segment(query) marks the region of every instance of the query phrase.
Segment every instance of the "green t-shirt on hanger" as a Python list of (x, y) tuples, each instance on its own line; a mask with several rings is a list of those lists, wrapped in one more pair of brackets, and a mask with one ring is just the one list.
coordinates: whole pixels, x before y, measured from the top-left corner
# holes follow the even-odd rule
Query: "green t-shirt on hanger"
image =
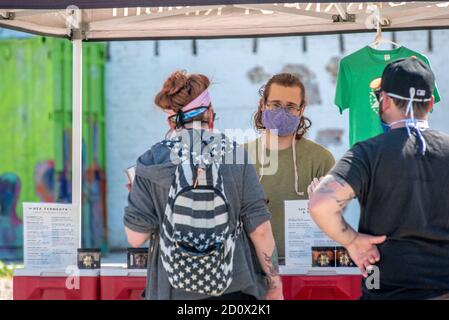
[[(339, 108), (341, 114), (345, 109), (349, 109), (349, 123), (350, 127), (349, 134), (351, 146), (357, 142), (371, 138), (382, 133), (378, 112), (378, 103), (370, 85), (373, 80), (381, 77), (384, 69), (389, 63), (397, 59), (415, 56), (430, 65), (429, 60), (423, 55), (407, 48), (403, 46), (392, 50), (379, 50), (367, 46), (345, 57), (340, 61), (335, 98), (335, 103)], [(435, 95), (435, 102), (440, 102), (440, 97), (437, 87), (435, 86), (434, 97)]]

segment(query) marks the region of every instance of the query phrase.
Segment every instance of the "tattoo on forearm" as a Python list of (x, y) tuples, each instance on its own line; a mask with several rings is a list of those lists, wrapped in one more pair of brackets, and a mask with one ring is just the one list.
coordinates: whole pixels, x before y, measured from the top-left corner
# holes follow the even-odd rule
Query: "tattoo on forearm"
[(335, 191), (330, 185), (334, 182), (338, 183), (341, 187), (346, 187), (347, 185), (346, 181), (340, 178), (341, 177), (336, 177), (332, 175), (330, 175), (324, 179), (321, 184), (316, 191), (317, 193), (326, 194), (332, 198), (336, 201), (341, 210), (343, 210), (346, 206), (355, 196), (355, 195), (352, 191), (348, 198), (342, 199), (340, 199), (336, 196)]
[[(320, 185), (319, 188), (315, 191), (322, 193), (333, 192), (331, 193), (335, 192), (333, 188), (330, 187), (330, 183), (331, 184), (334, 182), (338, 183), (341, 187), (343, 187), (347, 186), (347, 182), (343, 179), (339, 177), (331, 175), (328, 175), (322, 180)], [(351, 196), (354, 197), (354, 195)]]
[[(328, 176), (324, 178), (319, 185), (319, 186), (316, 191), (317, 193), (326, 194), (331, 194), (335, 193), (335, 190), (329, 186), (329, 185), (335, 181), (335, 177), (331, 176)], [(339, 181), (338, 183), (341, 185)]]
[(267, 283), (267, 287), (268, 289), (272, 289), (276, 288), (276, 285), (273, 278), (279, 276), (279, 270), (278, 253), (276, 248), (275, 247), (271, 255), (269, 255), (264, 252), (264, 259), (266, 270), (268, 271), (266, 279)]
[(276, 285), (273, 279), (272, 278), (267, 276), (265, 279), (266, 279), (266, 286), (268, 290), (271, 290), (276, 288)]
[(268, 270), (269, 270), (269, 275), (272, 276), (277, 276), (279, 273), (279, 266), (277, 249), (275, 248), (273, 251), (272, 255), (267, 255), (269, 254), (264, 253), (264, 260)]

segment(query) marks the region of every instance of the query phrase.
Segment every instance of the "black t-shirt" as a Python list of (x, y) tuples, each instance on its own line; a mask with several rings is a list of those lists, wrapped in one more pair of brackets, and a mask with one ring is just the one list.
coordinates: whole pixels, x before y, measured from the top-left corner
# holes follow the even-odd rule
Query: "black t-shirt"
[(359, 232), (374, 235), (387, 235), (387, 240), (378, 247), (382, 258), (378, 264), (380, 275), (380, 290), (368, 289), (362, 280), (363, 299), (425, 299), (449, 292), (449, 135), (430, 129), (422, 132), (427, 144), (427, 151), (423, 157), (415, 133), (409, 138), (406, 128), (399, 128), (368, 140), (355, 144), (329, 173), (344, 179), (353, 188), (361, 206), (361, 217), (359, 225)]

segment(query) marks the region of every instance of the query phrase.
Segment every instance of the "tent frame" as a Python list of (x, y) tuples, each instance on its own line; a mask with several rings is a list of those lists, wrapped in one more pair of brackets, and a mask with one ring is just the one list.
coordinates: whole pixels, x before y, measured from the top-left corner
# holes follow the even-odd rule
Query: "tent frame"
[[(216, 36), (199, 28), (178, 36), (173, 28), (156, 30), (147, 34), (141, 32), (138, 24), (163, 19), (171, 19), (187, 15), (220, 16), (222, 10), (242, 11), (246, 15), (257, 13), (267, 14), (271, 12), (281, 16), (285, 16), (293, 21), (300, 21), (300, 18), (313, 19), (311, 25), (298, 24), (285, 31), (284, 35), (323, 34), (354, 32), (367, 32), (366, 20), (373, 14), (362, 9), (369, 4), (377, 6), (383, 15), (387, 15), (394, 24), (390, 26), (392, 30), (408, 30), (416, 28), (445, 28), (449, 26), (449, 2), (439, 1), (409, 1), (394, 3), (358, 1), (354, 2), (334, 2), (330, 1), (302, 2), (285, 1), (280, 4), (263, 1), (232, 1), (204, 0), (180, 1), (165, 1), (169, 3), (193, 3), (193, 6), (175, 7), (115, 7), (108, 6), (102, 9), (113, 14), (109, 17), (104, 17), (105, 12), (100, 13), (101, 18), (96, 21), (89, 20), (95, 9), (90, 10), (102, 1), (79, 1), (80, 7), (69, 7), (63, 11), (57, 3), (58, 9), (0, 9), (0, 26), (43, 35), (72, 38), (72, 30), (66, 26), (40, 24), (31, 18), (37, 15), (48, 14), (54, 18), (58, 15), (60, 21), (70, 15), (70, 10), (77, 10), (85, 22), (81, 29), (83, 41), (101, 41), (123, 39), (133, 40), (138, 39), (174, 39), (244, 37), (279, 36), (279, 32), (268, 33), (263, 30), (246, 30), (246, 25), (220, 33)], [(314, 28), (320, 21), (323, 25), (321, 30)], [(126, 35), (114, 35), (115, 31), (124, 31)], [(146, 1), (150, 4), (160, 4), (161, 1)], [(124, 1), (116, 0), (110, 4), (119, 3), (125, 5)], [(145, 3), (145, 1), (136, 0), (129, 3)], [(341, 27), (349, 21), (352, 27)], [(285, 25), (276, 27), (285, 29)], [(90, 9), (83, 9), (83, 4)], [(44, 3), (49, 0), (39, 0)]]
[(83, 123), (82, 119), (83, 109), (82, 101), (83, 93), (82, 89), (83, 81), (83, 42), (79, 30), (75, 30), (72, 39), (73, 46), (72, 53), (72, 135), (72, 203), (73, 209), (77, 214), (79, 218), (79, 248), (82, 247), (82, 181), (82, 129)]

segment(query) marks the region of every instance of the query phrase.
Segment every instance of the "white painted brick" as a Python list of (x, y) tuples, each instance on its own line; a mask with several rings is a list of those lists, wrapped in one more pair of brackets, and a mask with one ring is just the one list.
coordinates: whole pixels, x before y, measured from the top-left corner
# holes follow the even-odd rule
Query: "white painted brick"
[[(259, 84), (251, 84), (246, 75), (247, 71), (256, 66), (262, 66), (269, 75), (280, 72), (285, 64), (304, 64), (315, 73), (321, 94), (322, 104), (318, 106), (309, 106), (306, 113), (312, 120), (313, 125), (308, 137), (315, 139), (318, 130), (330, 128), (340, 128), (345, 130), (342, 146), (329, 148), (338, 159), (348, 147), (348, 113), (341, 115), (333, 104), (335, 85), (325, 68), (330, 58), (344, 56), (372, 42), (375, 36), (373, 32), (360, 34), (346, 34), (344, 37), (346, 52), (340, 55), (338, 36), (321, 36), (307, 37), (308, 52), (302, 52), (302, 41), (300, 37), (267, 38), (258, 40), (258, 54), (252, 53), (253, 41), (249, 39), (197, 40), (198, 55), (193, 56), (191, 41), (160, 41), (159, 46), (159, 57), (154, 57), (154, 42), (116, 42), (110, 44), (111, 61), (107, 64), (107, 91), (108, 191), (110, 243), (112, 247), (126, 246), (122, 223), (123, 209), (126, 203), (125, 179), (122, 172), (123, 168), (134, 163), (137, 157), (151, 145), (161, 139), (166, 131), (165, 115), (159, 110), (152, 108), (154, 96), (161, 86), (164, 79), (174, 70), (185, 69), (190, 72), (203, 73), (209, 76), (213, 83), (211, 90), (214, 105), (219, 119), (215, 125), (221, 130), (228, 128), (251, 128), (251, 117), (257, 105)], [(427, 53), (427, 33), (422, 31), (414, 32), (397, 32), (397, 41), (410, 48), (426, 54), (431, 61), (437, 77), (440, 90), (444, 99), (449, 89), (446, 61), (449, 43), (449, 30), (434, 31), (434, 53)], [(431, 126), (449, 132), (449, 111), (445, 100), (436, 107), (431, 119)], [(390, 33), (385, 33), (385, 37), (391, 37)]]

